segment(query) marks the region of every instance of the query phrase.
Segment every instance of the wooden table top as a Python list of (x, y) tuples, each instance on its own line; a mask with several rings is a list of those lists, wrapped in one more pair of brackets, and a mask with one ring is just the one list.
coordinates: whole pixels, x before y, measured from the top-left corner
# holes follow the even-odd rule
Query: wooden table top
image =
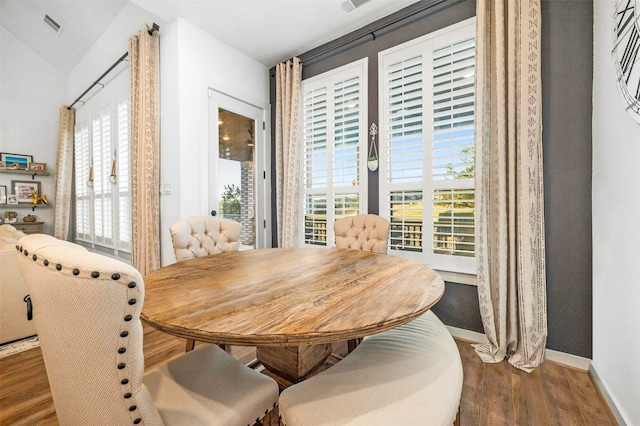
[(145, 297), (141, 318), (155, 328), (178, 337), (219, 344), (269, 346), (311, 345), (361, 337), (390, 329), (410, 321), (425, 312), (441, 298), (444, 292), (444, 282), (435, 271), (419, 263), (399, 257), (354, 250), (327, 248), (310, 248), (288, 249), (275, 248), (226, 253), (187, 260), (163, 267), (145, 276)]

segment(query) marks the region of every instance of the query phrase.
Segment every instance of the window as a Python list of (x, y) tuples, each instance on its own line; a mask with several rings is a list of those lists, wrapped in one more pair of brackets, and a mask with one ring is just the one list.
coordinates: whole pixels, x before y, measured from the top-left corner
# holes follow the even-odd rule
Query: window
[(130, 179), (129, 118), (129, 93), (109, 103), (97, 112), (75, 126), (74, 148), (75, 178), (75, 199), (76, 241), (89, 244), (92, 248), (110, 249), (114, 255), (119, 256), (121, 252), (130, 253), (131, 247), (131, 202)]
[(380, 103), (380, 214), (391, 220), (389, 247), (391, 253), (413, 258), (439, 270), (475, 274), (474, 128), (475, 26), (472, 19), (379, 53)]
[(367, 124), (366, 111), (367, 107), (366, 86), (367, 60), (364, 59), (303, 81), (302, 90), (303, 94), (302, 99), (303, 124), (302, 133), (302, 194), (303, 198), (301, 244), (311, 245), (334, 246), (333, 225), (335, 219), (364, 212), (366, 208), (366, 181), (367, 171), (366, 164)]

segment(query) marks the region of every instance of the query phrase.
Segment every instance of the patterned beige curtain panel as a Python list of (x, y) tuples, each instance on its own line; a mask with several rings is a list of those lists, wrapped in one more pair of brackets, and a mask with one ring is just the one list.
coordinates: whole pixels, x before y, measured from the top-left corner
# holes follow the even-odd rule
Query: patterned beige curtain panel
[(150, 28), (146, 26), (130, 39), (129, 52), (131, 83), (131, 150), (132, 172), (132, 254), (133, 266), (144, 275), (160, 267), (159, 186), (159, 81), (159, 35), (156, 30), (149, 34)]
[(61, 106), (59, 116), (59, 128), (57, 158), (56, 169), (56, 182), (54, 204), (54, 236), (59, 239), (67, 240), (70, 222), (73, 169), (74, 127), (75, 121), (75, 109)]
[(298, 208), (299, 200), (299, 144), (298, 140), (299, 128), (299, 111), (302, 67), (298, 58), (295, 57), (285, 63), (278, 64), (276, 68), (276, 187), (277, 209), (277, 226), (278, 246), (284, 248), (296, 247), (298, 243)]
[(512, 365), (524, 371), (530, 371), (543, 362), (547, 335), (545, 252), (541, 119), (541, 68), (540, 41), (541, 21), (539, 0), (477, 0), (476, 149), (476, 244), (480, 311), (488, 343), (476, 345), (476, 351), (484, 362), (499, 362), (507, 358)]

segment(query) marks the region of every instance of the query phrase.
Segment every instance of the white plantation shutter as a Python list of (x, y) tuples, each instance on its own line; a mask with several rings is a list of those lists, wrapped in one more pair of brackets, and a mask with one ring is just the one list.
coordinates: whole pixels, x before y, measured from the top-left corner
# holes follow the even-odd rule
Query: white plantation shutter
[(75, 126), (74, 137), (74, 171), (75, 187), (75, 218), (76, 226), (75, 239), (89, 242), (91, 239), (91, 193), (87, 183), (89, 179), (91, 163), (90, 159), (89, 128), (89, 123), (87, 122)]
[(327, 157), (328, 153), (327, 140), (327, 96), (325, 87), (321, 87), (315, 90), (311, 90), (305, 94), (303, 99), (304, 105), (303, 113), (304, 117), (303, 124), (304, 149), (303, 158), (304, 164), (302, 168), (304, 175), (304, 188), (325, 188), (327, 185)]
[(333, 88), (333, 97), (334, 101), (333, 110), (333, 186), (338, 187), (350, 187), (359, 182), (360, 128), (360, 113), (361, 109), (360, 100), (361, 87), (360, 82), (360, 77), (355, 77), (350, 79), (336, 83)]
[(116, 243), (117, 248), (123, 250), (130, 251), (132, 246), (131, 197), (131, 180), (130, 176), (131, 162), (129, 138), (129, 102), (128, 97), (118, 99), (116, 107), (118, 160), (117, 163), (117, 197), (116, 202), (118, 207), (117, 214), (115, 216), (118, 235)]
[[(102, 108), (83, 122), (76, 124), (74, 146), (76, 225), (75, 237), (77, 241), (87, 243), (94, 248), (100, 247), (113, 250), (114, 255), (119, 256), (119, 252), (129, 253), (131, 248), (131, 225), (129, 119), (128, 93)], [(108, 181), (112, 171), (112, 161), (116, 160), (116, 180), (115, 184)], [(93, 186), (88, 185), (90, 166), (93, 166)]]
[(303, 81), (302, 111), (303, 115), (302, 144), (302, 174), (304, 206), (301, 221), (303, 228), (301, 244), (334, 246), (333, 221), (339, 217), (358, 214), (364, 211), (366, 204), (366, 166), (367, 134), (366, 105), (366, 60), (361, 60), (307, 80)]
[(436, 254), (473, 257), (475, 253), (474, 202), (474, 116), (475, 40), (471, 38), (445, 46), (433, 52), (433, 124), (432, 144), (433, 214), (434, 222), (433, 247)]
[(304, 217), (304, 243), (314, 245), (327, 245), (327, 199), (326, 194), (309, 194), (305, 196)]
[(423, 163), (422, 159), (423, 145), (422, 135), (423, 131), (423, 105), (422, 98), (423, 86), (422, 57), (418, 56), (407, 60), (402, 60), (389, 66), (386, 78), (387, 92), (386, 97), (388, 114), (386, 122), (387, 127), (389, 163), (388, 178), (390, 183), (421, 182), (423, 177)]
[[(112, 242), (112, 186), (108, 179), (111, 169), (111, 161), (113, 157), (113, 153), (111, 141), (111, 114), (110, 107), (106, 107), (101, 110), (99, 116), (93, 118), (93, 143), (94, 163), (96, 166), (96, 170), (94, 186), (94, 224), (95, 242), (109, 246)], [(97, 162), (95, 159), (97, 154)]]
[(440, 270), (469, 273), (475, 273), (474, 218), (474, 103), (475, 55), (474, 23), (472, 19), (380, 53), (380, 181), (380, 214), (391, 219), (390, 252), (420, 261)]

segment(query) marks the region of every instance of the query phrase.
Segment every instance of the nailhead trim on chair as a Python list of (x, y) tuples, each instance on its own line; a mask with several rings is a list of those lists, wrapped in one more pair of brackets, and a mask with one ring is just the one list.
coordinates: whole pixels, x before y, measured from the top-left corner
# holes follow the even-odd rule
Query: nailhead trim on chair
[[(126, 386), (123, 395), (123, 399), (130, 399), (133, 395), (129, 386), (130, 380), (124, 376), (120, 381), (121, 386)], [(125, 355), (127, 351), (126, 344), (122, 344), (117, 351), (120, 356)], [(123, 327), (134, 318), (129, 312), (123, 318), (124, 322)], [(126, 372), (126, 362), (118, 362), (117, 369), (123, 372)], [(137, 287), (137, 283), (132, 281), (127, 284), (127, 288), (132, 290)], [(127, 301), (129, 306), (134, 306), (137, 302), (137, 298), (131, 298)], [(127, 338), (130, 332), (126, 330), (122, 330), (119, 335), (122, 338)], [(96, 279), (100, 277), (100, 274), (97, 270), (90, 273), (92, 278)], [(28, 250), (23, 250), (22, 246), (16, 245), (17, 250), (24, 253), (25, 256), (28, 256)], [(110, 278), (116, 281), (120, 279), (121, 275), (117, 273), (113, 273)], [(133, 424), (138, 424), (142, 422), (142, 417), (137, 417), (132, 420)], [(127, 408), (132, 413), (138, 409), (137, 405), (131, 405)], [(80, 274), (80, 270), (75, 268), (71, 271), (74, 276), (78, 276)], [(56, 264), (56, 270), (60, 271), (64, 270), (62, 264)], [(45, 258), (42, 262), (45, 267), (48, 267), (50, 262)], [(34, 253), (32, 256), (33, 261), (37, 263), (38, 257)]]

